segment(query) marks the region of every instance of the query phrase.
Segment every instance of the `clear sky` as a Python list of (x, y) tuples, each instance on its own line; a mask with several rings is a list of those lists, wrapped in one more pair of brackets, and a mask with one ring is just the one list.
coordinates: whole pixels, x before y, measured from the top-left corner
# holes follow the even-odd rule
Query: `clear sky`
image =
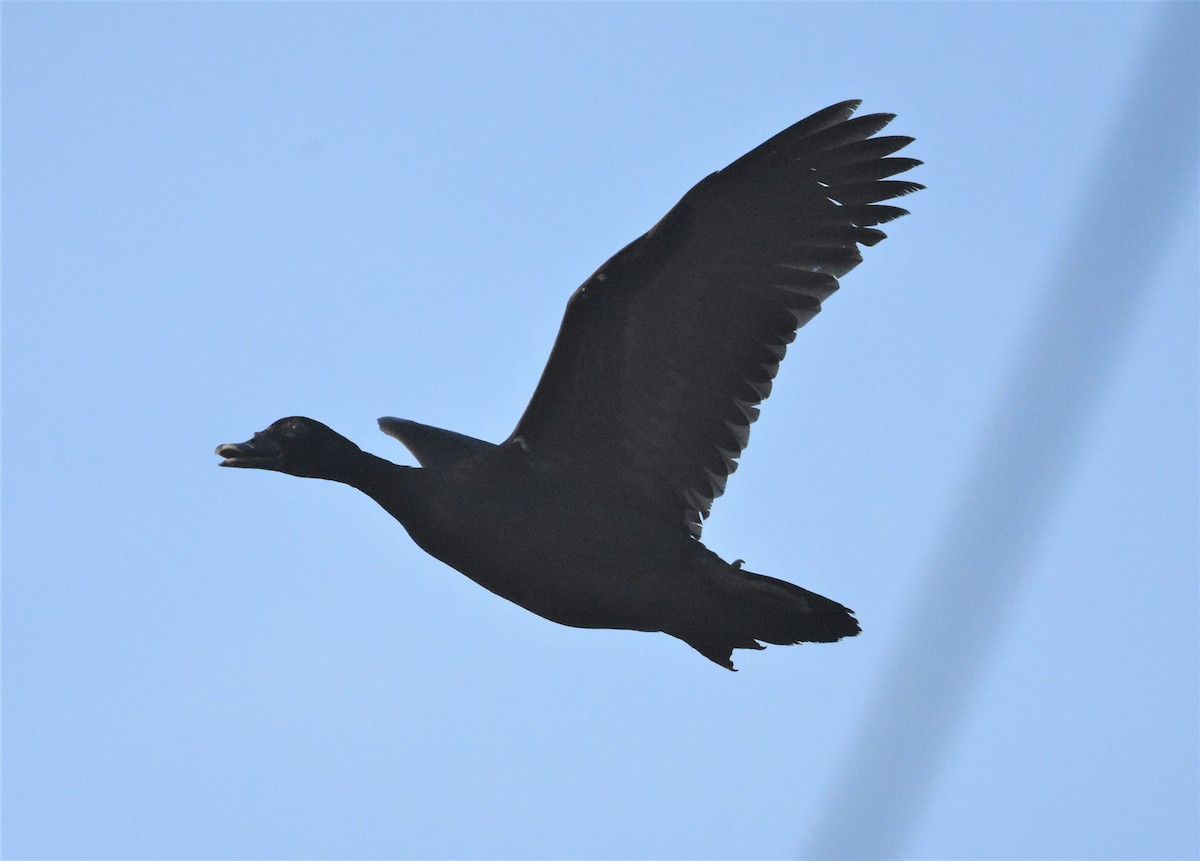
[[(1166, 9), (1156, 4), (3, 4), (3, 853), (10, 858), (783, 857), (847, 852), (881, 825), (852, 802), (924, 774), (889, 810), (905, 818), (890, 852), (916, 858), (1184, 858), (1198, 854), (1198, 402), (1195, 66), (1167, 89), (1186, 98), (1129, 132), (1121, 125)], [(312, 415), (386, 458), (412, 463), (374, 419), (395, 414), (499, 441), (513, 428), (542, 369), (569, 293), (614, 251), (649, 227), (695, 182), (802, 116), (847, 97), (899, 116), (890, 129), (913, 136), (923, 190), (794, 344), (738, 471), (704, 531), (712, 549), (855, 607), (865, 631), (851, 642), (735, 653), (740, 673), (726, 673), (668, 636), (560, 628), (500, 600), (420, 552), (388, 515), (344, 486), (218, 467), (212, 450), (290, 414)], [(1003, 463), (1041, 464), (1038, 439), (1006, 444), (994, 427), (1025, 379), (1088, 395), (1065, 412), (1063, 474), (993, 494), (979, 452), (999, 451)], [(1087, 290), (1072, 263), (1121, 273), (1123, 237), (1141, 237), (1128, 312), (1107, 329), (1074, 311), (1063, 353), (1022, 351), (1064, 287)], [(1006, 501), (960, 582), (1013, 582), (1007, 598), (930, 600), (930, 577), (973, 494)], [(1035, 524), (1024, 564), (1009, 564), (1007, 531), (1029, 511)], [(1115, 176), (1103, 167), (1116, 138), (1150, 154)], [(1165, 208), (1155, 175), (1183, 151), (1193, 153)], [(887, 683), (898, 688), (939, 694), (892, 711)], [(922, 727), (937, 729), (938, 755), (912, 742)], [(1057, 402), (1040, 401), (1038, 420), (1055, 427)], [(943, 672), (966, 654), (969, 679)], [(1195, 4), (1169, 27), (1195, 27)], [(1104, 356), (1081, 375), (1071, 359)]]

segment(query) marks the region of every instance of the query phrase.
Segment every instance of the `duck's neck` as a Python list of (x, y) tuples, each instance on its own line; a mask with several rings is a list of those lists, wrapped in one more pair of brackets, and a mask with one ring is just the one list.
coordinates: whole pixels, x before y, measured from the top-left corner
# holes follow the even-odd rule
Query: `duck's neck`
[(418, 507), (423, 497), (422, 469), (395, 464), (370, 453), (361, 452), (344, 464), (335, 480), (355, 488), (370, 497), (394, 517), (403, 523)]

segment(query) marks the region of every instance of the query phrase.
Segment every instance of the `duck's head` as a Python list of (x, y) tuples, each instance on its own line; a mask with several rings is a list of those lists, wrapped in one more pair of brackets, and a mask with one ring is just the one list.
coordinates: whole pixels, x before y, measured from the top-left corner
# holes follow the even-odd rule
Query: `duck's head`
[(350, 466), (362, 453), (358, 446), (320, 422), (304, 417), (289, 417), (278, 420), (243, 443), (230, 443), (219, 445), (215, 453), (223, 459), (219, 465), (225, 467), (254, 468), (283, 472), (294, 476), (342, 480)]

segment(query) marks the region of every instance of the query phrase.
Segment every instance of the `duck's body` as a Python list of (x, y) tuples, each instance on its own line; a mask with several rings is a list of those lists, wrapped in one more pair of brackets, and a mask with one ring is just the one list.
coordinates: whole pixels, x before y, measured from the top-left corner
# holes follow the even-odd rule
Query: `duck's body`
[(493, 592), (551, 621), (577, 627), (661, 631), (679, 638), (729, 670), (731, 650), (768, 643), (827, 642), (856, 634), (860, 627), (846, 607), (801, 588), (724, 562), (700, 543), (701, 522), (726, 482), (795, 329), (813, 316), (844, 274), (860, 260), (856, 246), (884, 238), (872, 225), (904, 213), (876, 202), (920, 187), (880, 179), (917, 164), (913, 159), (885, 159), (909, 138), (869, 138), (891, 118), (881, 115), (848, 120), (856, 103), (842, 103), (804, 120), (695, 187), (655, 228), (609, 260), (573, 296), (543, 379), (511, 438), (499, 445), (402, 419), (380, 419), (382, 429), (408, 446), (422, 467), (399, 466), (369, 454), (312, 418), (284, 418), (246, 443), (219, 446), (224, 466), (252, 467), (341, 481), (366, 493), (393, 515), (424, 550)]
[(669, 622), (668, 600), (683, 579), (672, 575), (684, 567), (686, 555), (702, 546), (680, 534), (674, 542), (635, 508), (594, 486), (582, 492), (573, 480), (538, 467), (523, 450), (511, 445), (447, 466), (420, 469), (421, 501), (417, 506), (377, 500), (404, 525), (418, 546), (489, 590), (549, 620), (576, 627), (628, 629), (648, 631), (664, 630)]
[[(571, 480), (534, 467), (524, 452), (501, 446), (494, 455), (465, 461), (449, 468), (428, 470), (428, 492), (422, 518), (397, 517), (423, 549), (491, 591), (551, 621), (576, 627), (663, 631), (671, 629), (674, 601), (689, 602), (690, 584), (700, 582), (683, 574), (697, 564), (704, 547), (683, 535), (669, 536), (622, 500), (608, 499), (604, 493), (577, 493)], [(501, 506), (479, 494), (479, 488), (511, 488)]]

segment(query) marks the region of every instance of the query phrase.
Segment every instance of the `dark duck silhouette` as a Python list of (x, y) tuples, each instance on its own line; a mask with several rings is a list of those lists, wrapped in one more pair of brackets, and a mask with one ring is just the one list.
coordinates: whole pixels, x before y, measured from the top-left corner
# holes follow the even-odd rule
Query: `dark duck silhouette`
[(510, 438), (498, 445), (408, 420), (380, 418), (380, 428), (409, 448), (421, 467), (399, 466), (364, 451), (320, 422), (299, 416), (281, 419), (246, 442), (218, 446), (221, 466), (263, 469), (345, 483), (367, 494), (402, 524), (419, 547), (496, 594), (548, 619), (568, 626), (666, 632), (732, 671), (732, 649), (840, 640), (861, 630), (850, 609), (801, 587), (727, 563), (700, 543), (701, 525), (734, 469), (789, 343), (862, 258), (858, 246), (874, 245), (886, 236), (876, 227), (907, 213), (883, 202), (922, 188), (918, 183), (888, 179), (921, 163), (893, 155), (912, 141), (911, 137), (875, 136), (894, 116), (879, 113), (851, 118), (860, 102), (847, 100), (802, 120), (694, 186), (656, 226), (612, 257), (573, 293), (542, 378)]

